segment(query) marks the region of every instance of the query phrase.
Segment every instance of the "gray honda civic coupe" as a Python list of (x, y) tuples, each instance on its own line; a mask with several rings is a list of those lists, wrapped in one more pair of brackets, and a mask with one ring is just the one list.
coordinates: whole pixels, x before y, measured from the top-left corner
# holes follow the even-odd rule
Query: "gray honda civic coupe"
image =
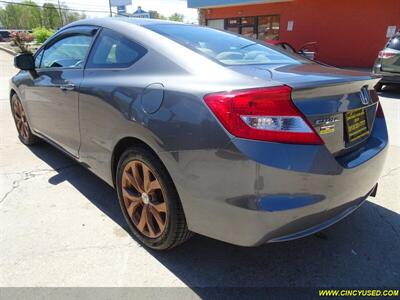
[(261, 42), (211, 28), (157, 20), (122, 18), (80, 20), (61, 29), (34, 54), (23, 54), (15, 57), (15, 66), (22, 70), (11, 79), (10, 97), (11, 107), (21, 142), (29, 146), (43, 139), (73, 158), (116, 189), (123, 214), (134, 236), (148, 247), (159, 250), (169, 249), (183, 242), (195, 233), (241, 246), (255, 246), (269, 242), (287, 241), (315, 233), (337, 222), (352, 212), (377, 191), (377, 182), (383, 168), (388, 148), (388, 137), (384, 114), (374, 87), (380, 79), (367, 74), (323, 66), (300, 56)]

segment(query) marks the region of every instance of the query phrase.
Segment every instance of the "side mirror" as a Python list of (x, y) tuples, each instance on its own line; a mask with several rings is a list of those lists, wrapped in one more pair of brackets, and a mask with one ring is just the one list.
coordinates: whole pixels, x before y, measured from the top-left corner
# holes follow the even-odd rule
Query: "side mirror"
[(23, 70), (30, 71), (35, 69), (35, 63), (33, 55), (29, 53), (23, 53), (16, 56), (15, 55), (14, 62), (14, 66), (19, 69)]

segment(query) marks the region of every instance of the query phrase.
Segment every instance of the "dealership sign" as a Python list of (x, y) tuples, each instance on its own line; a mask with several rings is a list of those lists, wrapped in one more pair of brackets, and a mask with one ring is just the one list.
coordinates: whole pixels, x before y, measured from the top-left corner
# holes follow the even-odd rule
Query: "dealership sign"
[(115, 7), (115, 6), (119, 7), (117, 6), (122, 6), (131, 5), (132, 4), (132, 0), (110, 0), (110, 5)]
[(117, 6), (117, 13), (120, 14), (125, 14), (127, 13), (126, 6), (124, 5), (122, 6)]

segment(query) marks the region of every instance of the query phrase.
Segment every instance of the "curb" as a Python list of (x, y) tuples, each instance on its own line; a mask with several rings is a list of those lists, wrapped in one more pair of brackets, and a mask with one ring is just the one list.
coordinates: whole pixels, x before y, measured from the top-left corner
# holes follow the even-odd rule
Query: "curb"
[(10, 49), (0, 46), (0, 50), (4, 51), (14, 56), (18, 54), (18, 53)]

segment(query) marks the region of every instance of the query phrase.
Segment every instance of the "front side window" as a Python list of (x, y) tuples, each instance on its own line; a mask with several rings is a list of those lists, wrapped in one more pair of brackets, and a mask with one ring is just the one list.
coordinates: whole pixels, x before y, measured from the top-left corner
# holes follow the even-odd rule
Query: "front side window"
[(292, 55), (246, 38), (226, 32), (204, 27), (188, 25), (162, 24), (146, 25), (146, 27), (179, 43), (217, 61), (226, 65), (240, 65), (263, 64), (296, 64), (307, 63), (307, 61), (296, 55)]
[(88, 63), (86, 68), (127, 68), (137, 61), (147, 52), (145, 48), (115, 32), (107, 29), (103, 29), (89, 58)]
[(44, 51), (43, 57), (40, 64), (41, 68), (82, 68), (92, 40), (93, 36), (81, 35), (72, 35), (64, 38), (56, 42)]

